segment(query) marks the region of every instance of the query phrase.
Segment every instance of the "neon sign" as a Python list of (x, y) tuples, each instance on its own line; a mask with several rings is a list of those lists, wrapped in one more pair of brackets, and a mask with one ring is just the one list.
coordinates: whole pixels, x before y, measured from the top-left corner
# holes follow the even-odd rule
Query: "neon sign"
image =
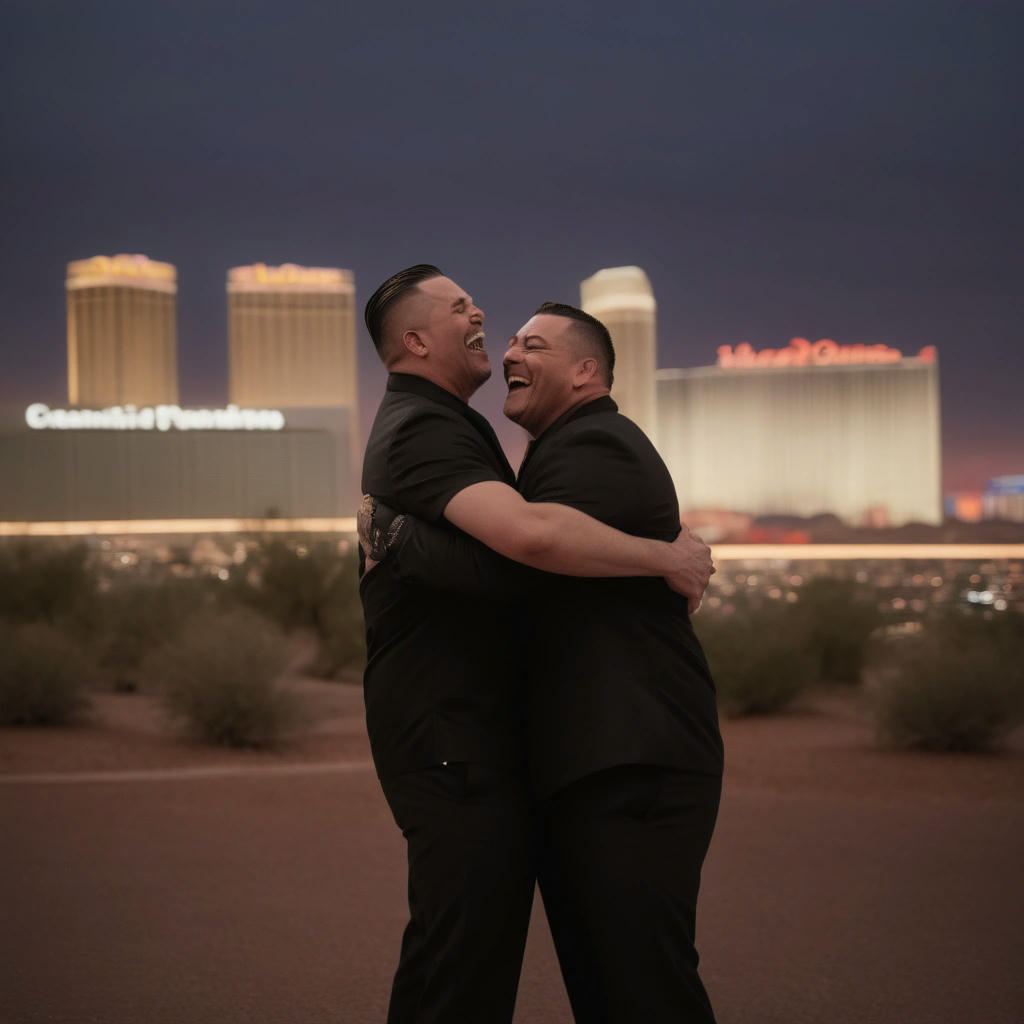
[(32, 430), (82, 430), (185, 431), (189, 430), (278, 431), (285, 426), (285, 417), (279, 410), (245, 409), (232, 405), (218, 409), (183, 409), (176, 405), (161, 405), (139, 408), (133, 405), (115, 406), (100, 410), (90, 409), (53, 409), (42, 403), (34, 403), (25, 410), (25, 421)]
[[(755, 351), (749, 343), (743, 342), (734, 347), (725, 344), (717, 349), (718, 365), (727, 368), (853, 365), (897, 363), (904, 358), (902, 351), (883, 344), (853, 344), (841, 345), (830, 339), (821, 339), (813, 343), (802, 337), (791, 338), (790, 345), (784, 348)], [(936, 350), (934, 346), (925, 346), (918, 351), (917, 359), (924, 363), (934, 363), (936, 359)]]
[(94, 278), (101, 279), (115, 278), (144, 281), (146, 280), (173, 283), (176, 279), (176, 269), (172, 264), (154, 261), (143, 255), (120, 254), (112, 257), (101, 255), (69, 263), (67, 269), (68, 279), (85, 285), (84, 279)]
[(261, 285), (266, 286), (298, 286), (309, 285), (323, 287), (328, 286), (341, 287), (351, 282), (351, 273), (337, 268), (315, 267), (305, 267), (293, 264), (284, 264), (280, 266), (268, 266), (262, 263), (229, 269), (229, 286)]

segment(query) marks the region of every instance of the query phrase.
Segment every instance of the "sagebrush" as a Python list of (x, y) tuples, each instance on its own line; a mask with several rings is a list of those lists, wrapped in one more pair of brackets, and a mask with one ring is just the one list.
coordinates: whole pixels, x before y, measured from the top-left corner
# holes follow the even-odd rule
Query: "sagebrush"
[(80, 648), (54, 627), (43, 624), (29, 624), (0, 630), (0, 725), (62, 725), (74, 720), (90, 705), (85, 690), (91, 681), (92, 671)]
[(273, 624), (252, 612), (236, 611), (192, 620), (178, 638), (150, 656), (143, 667), (147, 677), (156, 688), (168, 716), (198, 740), (220, 746), (264, 748), (277, 745), (306, 719), (299, 697), (279, 682), (286, 660), (285, 641)]
[(1024, 623), (1021, 616), (1003, 616), (993, 621), (946, 615), (929, 622), (918, 634), (887, 640), (876, 657), (876, 682), (873, 695), (877, 731), (882, 742), (905, 747), (936, 751), (985, 751), (997, 745), (1002, 738), (1024, 720)]

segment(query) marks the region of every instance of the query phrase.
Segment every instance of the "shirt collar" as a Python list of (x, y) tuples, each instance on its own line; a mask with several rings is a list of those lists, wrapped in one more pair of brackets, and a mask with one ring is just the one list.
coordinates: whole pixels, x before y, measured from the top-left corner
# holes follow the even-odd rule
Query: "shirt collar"
[(618, 412), (617, 404), (606, 394), (568, 411), (554, 421), (536, 438), (529, 443), (523, 459), (519, 469), (519, 476), (521, 476), (528, 462), (541, 442), (572, 421), (588, 415), (604, 412)]
[(560, 416), (548, 426), (536, 440), (536, 444), (571, 422), (588, 415), (604, 412), (617, 412), (618, 406), (609, 395), (602, 395), (570, 410)]
[(412, 374), (396, 372), (390, 372), (385, 390), (412, 393), (438, 402), (462, 413), (471, 408), (456, 396), (428, 379)]
[(457, 412), (475, 426), (494, 452), (499, 464), (510, 479), (514, 479), (514, 475), (495, 432), (486, 417), (454, 395), (433, 382), (415, 375), (397, 372), (391, 372), (388, 377), (386, 391), (411, 393), (439, 403)]

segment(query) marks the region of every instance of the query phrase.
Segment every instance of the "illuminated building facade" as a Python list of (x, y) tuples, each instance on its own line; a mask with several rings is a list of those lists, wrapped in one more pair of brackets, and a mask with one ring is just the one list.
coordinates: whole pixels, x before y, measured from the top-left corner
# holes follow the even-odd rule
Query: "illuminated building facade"
[(926, 348), (912, 359), (885, 345), (839, 345), (827, 338), (814, 343), (795, 338), (787, 348), (755, 352), (747, 345), (721, 347), (717, 366), (657, 372), (659, 448), (671, 472), (683, 510), (720, 509), (751, 514), (811, 516), (828, 512), (851, 524), (875, 526), (942, 522), (938, 372), (934, 349)]
[(657, 429), (655, 372), (657, 355), (656, 328), (656, 304), (650, 283), (643, 269), (633, 266), (601, 269), (581, 283), (581, 308), (603, 322), (612, 337), (616, 358), (612, 396), (622, 413), (634, 421), (655, 441)]
[(102, 409), (52, 408), (42, 403), (0, 409), (0, 522), (299, 517), (350, 516), (357, 503), (358, 471), (351, 458), (353, 423), (346, 409), (246, 409), (231, 405), (221, 409), (183, 409), (175, 405), (109, 407)]
[(296, 408), (342, 406), (355, 412), (357, 405), (355, 294), (351, 272), (335, 268), (308, 268), (288, 264), (275, 267), (258, 264), (230, 269), (227, 281), (229, 333), (229, 400), (240, 406), (263, 406)]
[(68, 263), (66, 285), (67, 307), (68, 395), (70, 405), (103, 407), (128, 403), (147, 404), (174, 404), (178, 399), (176, 344), (176, 270), (172, 264), (153, 261), (142, 255), (119, 255), (111, 257), (99, 256)]
[(358, 450), (353, 276), (345, 270), (291, 267), (237, 267), (229, 276), (231, 343), (231, 399), (224, 409), (179, 408), (175, 365), (176, 268), (135, 255), (82, 260), (68, 265), (69, 408), (53, 408), (42, 402), (0, 411), (0, 521), (53, 522), (93, 520), (315, 518), (349, 516), (358, 504)]
[(1024, 475), (1013, 475), (994, 478), (990, 480), (982, 497), (982, 502), (985, 519), (994, 519), (1017, 522), (1024, 522)]

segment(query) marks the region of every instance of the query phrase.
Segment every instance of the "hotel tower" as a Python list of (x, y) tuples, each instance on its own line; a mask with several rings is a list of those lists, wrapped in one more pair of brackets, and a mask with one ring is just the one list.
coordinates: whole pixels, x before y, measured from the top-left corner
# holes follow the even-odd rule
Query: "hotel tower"
[(310, 268), (286, 264), (278, 267), (256, 264), (229, 269), (227, 284), (229, 319), (229, 401), (240, 406), (291, 408), (347, 407), (355, 423), (357, 403), (355, 296), (352, 272), (335, 268)]
[(129, 404), (141, 405), (176, 404), (178, 397), (176, 350), (176, 268), (171, 264), (151, 260), (141, 255), (96, 256), (67, 264), (66, 293), (67, 297), (68, 397), (70, 405), (99, 408)]
[(938, 364), (934, 348), (926, 346), (912, 358), (884, 344), (838, 344), (830, 339), (793, 338), (787, 347), (756, 352), (748, 343), (718, 348), (718, 365), (688, 369), (662, 369), (657, 374), (660, 451), (670, 469), (683, 511), (730, 510), (757, 516), (834, 514), (848, 524), (878, 526), (941, 522), (941, 450)]
[(657, 428), (655, 382), (656, 358), (656, 304), (649, 280), (641, 268), (633, 266), (603, 269), (581, 282), (581, 305), (584, 310), (603, 322), (609, 330), (614, 345), (616, 358), (612, 396), (622, 413), (638, 424), (653, 441), (657, 442)]

